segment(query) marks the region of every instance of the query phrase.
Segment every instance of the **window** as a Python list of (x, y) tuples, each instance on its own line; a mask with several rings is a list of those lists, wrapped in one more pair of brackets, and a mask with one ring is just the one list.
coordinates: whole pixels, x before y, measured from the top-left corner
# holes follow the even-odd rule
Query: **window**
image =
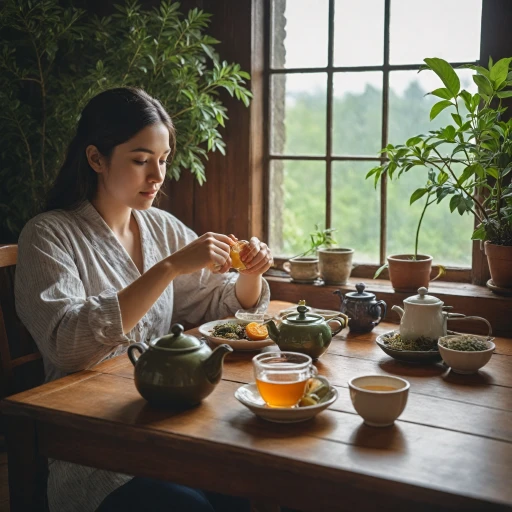
[[(422, 207), (421, 201), (409, 206), (411, 192), (426, 182), (426, 169), (408, 173), (398, 181), (384, 182), (375, 191), (372, 180), (365, 180), (366, 172), (379, 163), (378, 151), (389, 142), (399, 145), (411, 136), (450, 122), (449, 114), (445, 112), (429, 124), (429, 111), (435, 99), (424, 94), (442, 85), (433, 73), (417, 72), (425, 57), (441, 57), (456, 65), (479, 61), (482, 0), (358, 0), (272, 0), (270, 17), (269, 100), (269, 188), (268, 229), (270, 243), (276, 254), (289, 257), (307, 249), (307, 238), (316, 223), (336, 228), (335, 238), (340, 246), (355, 248), (354, 261), (375, 266), (384, 262), (386, 255), (413, 252), (415, 232)], [(434, 262), (457, 267), (471, 268), (473, 217), (450, 214), (447, 204), (443, 202), (427, 209), (420, 236), (419, 252), (434, 255)], [(469, 70), (458, 70), (462, 86), (473, 93), (476, 89)]]

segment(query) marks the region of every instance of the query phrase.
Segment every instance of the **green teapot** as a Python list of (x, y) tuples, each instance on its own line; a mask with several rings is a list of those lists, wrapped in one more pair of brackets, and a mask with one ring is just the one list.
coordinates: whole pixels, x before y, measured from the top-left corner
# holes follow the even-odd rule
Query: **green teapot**
[[(297, 313), (290, 313), (283, 318), (279, 327), (271, 320), (266, 323), (270, 338), (277, 344), (282, 351), (289, 351), (303, 353), (309, 355), (314, 361), (326, 352), (331, 342), (333, 336), (337, 334), (347, 325), (348, 319), (347, 315), (341, 314), (337, 317), (327, 321), (321, 315), (309, 313), (309, 308), (305, 305), (305, 301), (300, 301), (297, 309)], [(334, 322), (340, 325), (333, 330), (329, 324)]]
[(147, 345), (140, 343), (133, 343), (128, 348), (128, 356), (135, 368), (134, 373), (136, 387), (140, 394), (150, 403), (160, 406), (193, 406), (209, 395), (221, 378), (224, 357), (233, 350), (229, 345), (223, 344), (217, 347), (213, 352), (206, 343), (193, 336), (183, 334), (184, 328), (181, 324), (174, 324), (171, 329), (171, 334), (153, 340)]

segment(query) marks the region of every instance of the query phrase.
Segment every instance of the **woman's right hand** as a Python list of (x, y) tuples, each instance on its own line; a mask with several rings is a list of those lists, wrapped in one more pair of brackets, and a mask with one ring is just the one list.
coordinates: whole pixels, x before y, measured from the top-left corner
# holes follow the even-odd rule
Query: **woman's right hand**
[(207, 267), (214, 273), (226, 273), (229, 269), (231, 264), (230, 255), (230, 247), (235, 243), (232, 238), (222, 234), (208, 232), (198, 238), (178, 251), (169, 256), (167, 259), (173, 266), (177, 274), (189, 274)]

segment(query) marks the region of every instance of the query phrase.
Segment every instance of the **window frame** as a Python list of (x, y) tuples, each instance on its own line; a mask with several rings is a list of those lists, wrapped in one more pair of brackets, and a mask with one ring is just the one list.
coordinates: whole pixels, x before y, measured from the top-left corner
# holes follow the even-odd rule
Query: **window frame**
[[(378, 71), (383, 73), (381, 142), (381, 147), (385, 147), (388, 142), (389, 94), (389, 75), (391, 71), (418, 70), (422, 64), (393, 65), (389, 63), (390, 35), (390, 14), (391, 0), (384, 0), (384, 57), (382, 65), (362, 66), (334, 66), (334, 16), (335, 0), (329, 0), (328, 41), (328, 61), (326, 67), (304, 68), (271, 68), (272, 37), (272, 0), (265, 0), (265, 18), (264, 35), (265, 45), (263, 89), (264, 97), (264, 126), (268, 127), (264, 142), (264, 169), (266, 196), (270, 195), (270, 163), (275, 160), (291, 161), (295, 160), (310, 161), (324, 161), (326, 166), (326, 202), (325, 223), (326, 227), (331, 227), (332, 204), (332, 162), (347, 161), (386, 162), (385, 153), (380, 157), (340, 155), (332, 155), (333, 113), (333, 96), (334, 74), (340, 72), (355, 72)], [(281, 74), (314, 73), (322, 72), (327, 74), (326, 141), (325, 154), (321, 156), (291, 155), (275, 155), (270, 153), (271, 113), (271, 85), (273, 76)], [(484, 284), (489, 274), (487, 261), (482, 244), (474, 241), (472, 250), (471, 267), (446, 266), (447, 273), (440, 280), (447, 281), (478, 284)], [(386, 262), (387, 213), (387, 176), (383, 176), (380, 183), (380, 219), (379, 264), (356, 264), (351, 275), (355, 277), (371, 278), (379, 267)], [(484, 41), (491, 36), (485, 33), (483, 19), (480, 40), (481, 50), (479, 59), (469, 63), (479, 65), (482, 60)], [(265, 208), (265, 223), (264, 228), (268, 239), (271, 222), (268, 203)], [(282, 269), (282, 264), (289, 259), (281, 255), (276, 255), (275, 260), (278, 269)], [(450, 62), (455, 67), (469, 62)], [(484, 18), (484, 11), (486, 0), (482, 0), (482, 18)], [(387, 271), (383, 271), (381, 278), (388, 279)], [(437, 275), (437, 270), (435, 266), (433, 270)]]

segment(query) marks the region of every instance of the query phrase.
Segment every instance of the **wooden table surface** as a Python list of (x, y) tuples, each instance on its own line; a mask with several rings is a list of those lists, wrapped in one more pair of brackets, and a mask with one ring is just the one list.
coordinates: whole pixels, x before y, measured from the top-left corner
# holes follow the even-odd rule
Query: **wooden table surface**
[[(10, 488), (13, 510), (23, 510), (33, 497), (36, 471), (44, 457), (60, 458), (92, 466), (138, 475), (167, 479), (192, 486), (229, 493), (309, 511), (398, 510), (512, 510), (512, 339), (496, 338), (496, 352), (488, 364), (476, 375), (455, 375), (442, 365), (412, 366), (390, 359), (374, 342), (375, 336), (397, 326), (393, 324), (380, 324), (371, 334), (338, 334), (327, 352), (315, 365), (339, 390), (339, 398), (331, 407), (309, 422), (289, 425), (269, 423), (257, 418), (233, 397), (238, 386), (253, 380), (251, 359), (255, 353), (232, 353), (225, 360), (222, 381), (201, 405), (184, 411), (157, 410), (149, 406), (136, 391), (133, 381), (133, 366), (124, 355), (87, 370), (11, 397), (1, 404), (9, 425)], [(347, 381), (355, 376), (374, 373), (396, 375), (407, 379), (411, 385), (407, 408), (394, 426), (382, 429), (365, 426), (350, 402)], [(290, 304), (274, 301), (270, 304), (274, 312)]]

